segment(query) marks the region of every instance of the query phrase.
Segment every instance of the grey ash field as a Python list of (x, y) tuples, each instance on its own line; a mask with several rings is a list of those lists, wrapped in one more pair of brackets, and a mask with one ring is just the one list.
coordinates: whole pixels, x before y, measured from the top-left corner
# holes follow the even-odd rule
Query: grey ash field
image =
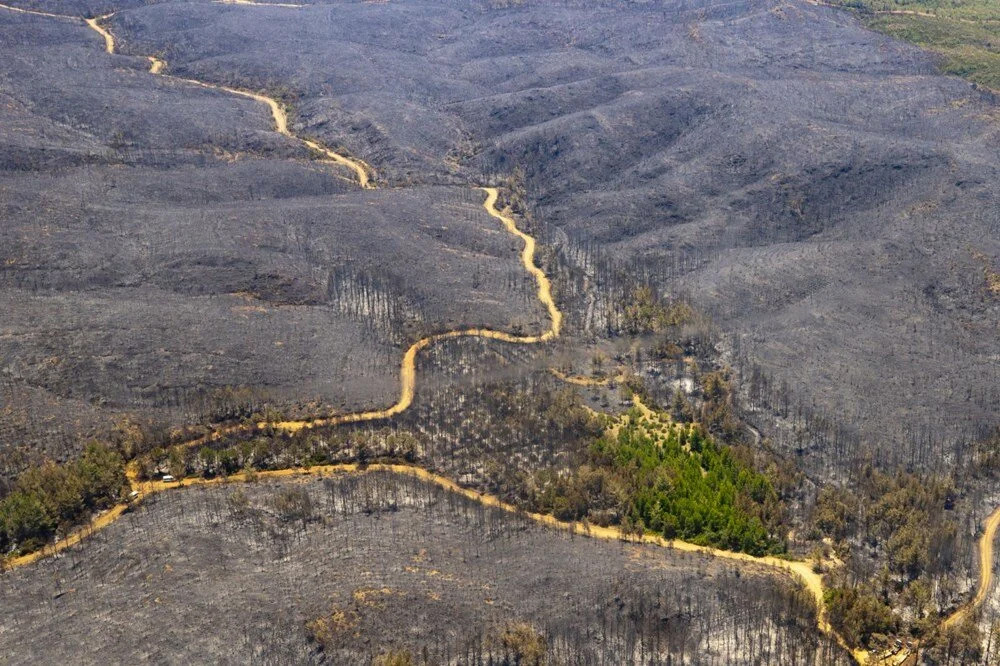
[(150, 75), (145, 60), (100, 55), (94, 32), (73, 23), (3, 11), (0, 18), (10, 39), (4, 39), (2, 219), (3, 382), (2, 419), (5, 447), (20, 446), (25, 456), (7, 456), (15, 467), (40, 454), (62, 458), (82, 434), (98, 431), (117, 415), (143, 410), (178, 425), (196, 418), (204, 395), (217, 388), (253, 386), (283, 405), (312, 400), (333, 408), (352, 409), (391, 403), (398, 391), (398, 363), (405, 345), (423, 333), (466, 326), (544, 328), (544, 315), (519, 259), (520, 243), (482, 209), (485, 194), (468, 186), (443, 185), (359, 191), (342, 167), (314, 161), (300, 145), (275, 133), (264, 104)]
[[(598, 260), (612, 261), (635, 273), (649, 273), (661, 289), (688, 294), (762, 369), (809, 410), (842, 423), (848, 460), (875, 439), (893, 448), (896, 462), (916, 459), (929, 434), (943, 444), (979, 434), (979, 427), (995, 425), (1000, 396), (1000, 302), (984, 277), (1000, 258), (996, 97), (958, 79), (937, 75), (933, 56), (864, 29), (848, 15), (798, 2), (742, 1), (729, 3), (530, 3), (500, 11), (475, 3), (340, 3), (291, 11), (167, 3), (122, 13), (112, 21), (126, 52), (163, 54), (175, 72), (207, 80), (286, 90), (293, 95), (301, 129), (374, 164), (388, 182), (401, 184), (478, 179), (482, 173), (522, 171), (531, 213), (569, 268), (586, 273)], [(581, 333), (601, 335), (607, 327), (600, 307), (567, 318)]]
[[(6, 617), (0, 624), (0, 649), (11, 663), (121, 663), (129, 660), (162, 663), (369, 663), (373, 657), (404, 649), (432, 664), (473, 664), (503, 657), (498, 637), (510, 624), (529, 623), (544, 637), (557, 664), (682, 663), (694, 657), (701, 664), (748, 663), (851, 663), (845, 654), (816, 632), (811, 600), (789, 582), (747, 570), (735, 571), (706, 557), (676, 555), (667, 560), (659, 549), (568, 536), (469, 501), (409, 477), (377, 472), (296, 483), (264, 483), (163, 494), (68, 557), (43, 561), (38, 566), (6, 575), (0, 594)], [(289, 513), (281, 497), (307, 496)], [(317, 651), (316, 636), (337, 648)]]
[[(87, 440), (141, 423), (151, 448), (177, 426), (387, 407), (398, 397), (400, 360), (409, 345), (427, 334), (479, 325), (529, 335), (550, 325), (520, 258), (521, 243), (484, 210), (482, 186), (500, 186), (519, 226), (539, 239), (538, 257), (566, 319), (559, 342), (527, 348), (470, 338), (434, 345), (419, 356), (414, 407), (391, 422), (233, 441), (234, 450), (275, 445), (274, 463), (310, 463), (310, 448), (360, 460), (361, 442), (407, 439), (419, 464), (507, 498), (592, 471), (593, 444), (603, 426), (547, 370), (559, 363), (587, 373), (598, 349), (637, 370), (663, 405), (691, 380), (693, 410), (725, 403), (733, 454), (774, 481), (781, 547), (802, 560), (834, 540), (846, 563), (825, 585), (842, 592), (878, 582), (859, 603), (905, 619), (868, 629), (860, 645), (886, 647), (905, 631), (924, 632), (974, 592), (976, 525), (993, 506), (1000, 458), (972, 443), (1000, 424), (1000, 101), (994, 93), (939, 73), (932, 55), (865, 29), (851, 15), (797, 0), (598, 2), (435, 0), (315, 3), (296, 8), (166, 0), (8, 0), (18, 7), (101, 19), (116, 38), (115, 55), (82, 22), (0, 10), (0, 497), (22, 469), (43, 460), (72, 461)], [(468, 503), (408, 479), (375, 473), (331, 480), (190, 489), (156, 495), (78, 547), (0, 577), (0, 663), (160, 661), (369, 663), (404, 648), (428, 663), (487, 664), (510, 640), (543, 638), (555, 663), (848, 663), (848, 654), (818, 633), (812, 602), (786, 580), (688, 555), (570, 537)], [(287, 105), (291, 130), (370, 165), (377, 189), (360, 189), (347, 170), (276, 131), (265, 104), (178, 79), (264, 92)], [(695, 309), (663, 340), (627, 332), (621, 322), (638, 285)], [(685, 372), (705, 358), (731, 382), (713, 398)], [(582, 390), (589, 406), (611, 411), (630, 404), (611, 387)], [(910, 515), (934, 517), (915, 527), (883, 508), (897, 497)], [(165, 76), (151, 75), (149, 55), (166, 61)], [(901, 467), (942, 477), (898, 476)], [(649, 361), (656, 346), (678, 350)]]
[[(99, 57), (100, 37), (80, 25), (3, 12), (3, 232), (3, 431), (30, 457), (39, 450), (64, 456), (81, 433), (99, 432), (110, 416), (151, 408), (175, 424), (201, 414), (206, 395), (221, 387), (255, 385), (280, 406), (312, 401), (338, 409), (391, 401), (396, 357), (415, 330), (440, 330), (455, 322), (529, 328), (543, 323), (525, 275), (518, 276), (513, 240), (498, 234), (467, 186), (521, 170), (526, 212), (553, 257), (547, 266), (564, 298), (570, 332), (587, 338), (608, 333), (608, 277), (594, 266), (642, 276), (664, 291), (686, 295), (714, 319), (744, 363), (783, 391), (782, 402), (836, 429), (837, 451), (793, 437), (791, 425), (762, 412), (757, 419), (774, 440), (815, 468), (870, 454), (872, 441), (890, 462), (941, 462), (933, 453), (994, 426), (998, 402), (998, 299), (987, 278), (998, 262), (996, 99), (960, 80), (936, 75), (932, 56), (863, 29), (851, 16), (801, 3), (528, 3), (508, 9), (460, 2), (341, 3), (296, 9), (200, 3), (34, 3), (20, 6), (79, 13), (118, 12), (108, 22), (124, 55)], [(335, 166), (303, 163), (304, 150), (273, 132), (262, 104), (147, 75), (149, 53), (166, 58), (170, 74), (275, 93), (292, 106), (294, 130), (368, 161), (384, 191), (354, 192)]]

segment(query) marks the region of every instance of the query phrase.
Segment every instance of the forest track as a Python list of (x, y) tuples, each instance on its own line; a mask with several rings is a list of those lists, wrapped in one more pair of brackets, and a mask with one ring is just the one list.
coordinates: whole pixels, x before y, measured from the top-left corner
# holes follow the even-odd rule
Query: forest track
[(80, 17), (53, 13), (36, 10), (26, 9), (13, 6), (5, 5), (0, 4), (0, 8), (2, 8), (13, 12), (65, 20), (76, 22), (82, 21), (86, 23), (87, 19)]
[[(262, 103), (270, 109), (276, 132), (301, 144), (330, 161), (350, 169), (355, 173), (359, 185), (365, 189), (373, 189), (374, 185), (371, 181), (369, 166), (363, 161), (340, 154), (314, 140), (296, 135), (289, 128), (287, 109), (276, 99), (259, 92), (215, 84), (191, 78), (180, 77), (165, 73), (167, 64), (165, 60), (151, 55), (146, 57), (150, 64), (149, 73), (183, 83), (247, 98)], [(116, 43), (113, 34), (101, 24), (115, 14), (110, 13), (99, 17), (82, 19), (85, 24), (104, 38), (106, 53), (116, 55)], [(43, 16), (73, 20), (82, 20), (77, 17), (24, 10), (0, 4), (4, 8)], [(221, 4), (240, 4), (259, 5), (264, 3), (250, 2), (246, 0), (227, 0)], [(302, 5), (271, 3), (266, 6), (297, 7)]]
[[(88, 524), (41, 550), (0, 562), (6, 568), (23, 567), (80, 543), (83, 539), (113, 523), (140, 500), (170, 489), (265, 479), (291, 478), (341, 473), (363, 473), (380, 470), (411, 475), (485, 505), (527, 517), (539, 524), (603, 540), (628, 540), (686, 552), (708, 555), (790, 576), (802, 583), (816, 604), (818, 629), (834, 639), (861, 664), (879, 661), (863, 651), (850, 649), (828, 621), (825, 607), (823, 578), (809, 562), (770, 556), (754, 556), (646, 534), (636, 537), (623, 534), (619, 529), (562, 522), (550, 515), (524, 512), (498, 498), (461, 487), (452, 480), (415, 466), (388, 464), (372, 464), (362, 468), (353, 463), (237, 474), (213, 479), (192, 478), (170, 483), (138, 480), (137, 465), (133, 462), (127, 467), (127, 477), (134, 496), (97, 516)], [(180, 446), (193, 447), (219, 440), (226, 436), (270, 429), (292, 432), (311, 427), (336, 425), (386, 419), (405, 411), (412, 404), (416, 386), (416, 360), (420, 351), (440, 341), (465, 337), (477, 337), (515, 344), (535, 344), (549, 341), (559, 336), (563, 315), (553, 300), (550, 280), (534, 262), (536, 240), (519, 229), (513, 219), (495, 207), (500, 194), (495, 187), (479, 187), (487, 194), (483, 205), (489, 215), (499, 220), (507, 231), (524, 241), (521, 256), (524, 267), (536, 280), (538, 298), (546, 308), (550, 321), (549, 329), (537, 335), (520, 335), (483, 328), (471, 328), (448, 331), (424, 337), (412, 344), (405, 353), (400, 367), (400, 397), (388, 408), (311, 419), (226, 426), (206, 435), (181, 442)], [(280, 101), (262, 93), (166, 74), (167, 62), (149, 54), (149, 73), (176, 81), (251, 99), (264, 104), (269, 108), (277, 132), (301, 144), (331, 161), (352, 170), (361, 188), (374, 188), (370, 167), (360, 160), (343, 155), (314, 140), (296, 135), (289, 129), (287, 111)], [(114, 13), (94, 18), (79, 17), (26, 9), (0, 4), (0, 8), (15, 12), (82, 23), (103, 37), (106, 54), (116, 54), (116, 42), (113, 34), (101, 23), (112, 17)], [(971, 606), (981, 604), (991, 583), (992, 573), (982, 562), (992, 561), (992, 536), (987, 556), (981, 551), (980, 564), (982, 570), (979, 590)], [(216, 0), (222, 4), (299, 8), (303, 5), (235, 0)], [(578, 385), (596, 385), (609, 381), (560, 376), (565, 380)], [(993, 535), (1000, 524), (999, 508), (987, 523), (987, 533)], [(806, 0), (815, 4), (827, 4), (814, 0)]]
[(556, 368), (550, 368), (548, 372), (562, 381), (574, 385), (584, 387), (603, 387), (613, 382), (620, 383), (625, 380), (625, 375), (622, 373), (612, 376), (595, 377), (580, 375), (570, 375)]
[[(178, 446), (195, 447), (229, 436), (270, 429), (294, 432), (305, 428), (365, 422), (390, 418), (406, 410), (413, 403), (416, 387), (416, 363), (419, 352), (437, 342), (464, 337), (475, 337), (515, 344), (535, 344), (547, 342), (559, 336), (563, 315), (554, 301), (550, 281), (541, 268), (535, 264), (536, 241), (532, 236), (520, 230), (513, 218), (496, 208), (500, 190), (494, 187), (479, 187), (486, 195), (483, 206), (490, 216), (500, 221), (506, 231), (522, 241), (521, 261), (526, 271), (536, 280), (536, 295), (546, 309), (550, 324), (548, 329), (537, 335), (521, 335), (485, 328), (471, 328), (452, 330), (423, 337), (412, 344), (405, 352), (400, 367), (400, 395), (395, 403), (385, 408), (303, 420), (231, 425), (217, 429), (211, 433), (181, 442)], [(176, 81), (251, 99), (265, 104), (269, 109), (277, 132), (296, 141), (337, 163), (352, 168), (362, 189), (375, 188), (369, 177), (369, 167), (359, 160), (342, 155), (316, 141), (296, 135), (289, 129), (287, 111), (278, 100), (261, 93), (165, 74), (167, 63), (162, 59), (151, 55), (146, 57), (150, 64), (149, 72)], [(114, 15), (113, 13), (93, 18), (78, 17), (23, 9), (0, 3), (1, 9), (82, 23), (103, 37), (105, 53), (116, 55), (116, 41), (114, 35), (101, 23)], [(87, 529), (99, 529), (116, 519), (124, 510), (124, 505), (119, 505), (92, 522)], [(63, 540), (69, 546), (83, 538), (83, 531), (78, 531)], [(27, 563), (35, 559), (20, 559), (13, 562)], [(245, 1), (236, 4), (264, 4)]]
[[(977, 25), (978, 21), (957, 17), (952, 17), (942, 16), (933, 12), (914, 10), (895, 9), (891, 10), (877, 10), (864, 8), (860, 10), (861, 14), (875, 16), (913, 16), (922, 18), (939, 19), (958, 22), (973, 25)], [(803, 0), (808, 4), (815, 6), (831, 8), (843, 11), (853, 11), (858, 9), (850, 5), (844, 4), (839, 4), (822, 0)], [(240, 4), (256, 4), (247, 0), (243, 0)]]
[(536, 243), (534, 238), (518, 229), (513, 219), (499, 211), (496, 206), (499, 193), (497, 188), (481, 187), (487, 195), (483, 205), (489, 214), (500, 221), (508, 232), (520, 238), (524, 242), (521, 254), (522, 262), (527, 271), (535, 278), (537, 286), (537, 297), (546, 307), (551, 324), (549, 329), (541, 334), (525, 336), (484, 328), (458, 329), (424, 337), (411, 345), (404, 354), (400, 374), (401, 393), (397, 402), (386, 409), (344, 414), (326, 418), (258, 424), (259, 427), (271, 427), (289, 432), (294, 432), (308, 427), (330, 426), (389, 418), (404, 411), (411, 405), (415, 394), (416, 380), (416, 361), (418, 353), (432, 344), (446, 340), (465, 337), (476, 337), (516, 344), (535, 344), (549, 341), (559, 336), (562, 322), (562, 313), (555, 303), (551, 293), (551, 284), (544, 272), (534, 263)]
[[(188, 447), (200, 446), (227, 436), (271, 428), (292, 432), (311, 427), (330, 426), (389, 418), (404, 411), (412, 404), (416, 383), (416, 360), (419, 352), (436, 342), (463, 337), (477, 337), (518, 344), (537, 344), (559, 337), (563, 316), (552, 296), (550, 281), (534, 260), (536, 240), (519, 229), (513, 219), (496, 208), (499, 192), (495, 187), (480, 187), (487, 194), (483, 205), (489, 215), (500, 221), (506, 230), (523, 241), (521, 257), (524, 268), (536, 279), (538, 299), (546, 306), (551, 327), (541, 334), (526, 336), (483, 328), (472, 328), (449, 331), (422, 338), (408, 348), (402, 360), (400, 374), (400, 396), (396, 403), (384, 409), (351, 413), (317, 419), (229, 426), (179, 444)], [(819, 630), (846, 646), (826, 619), (822, 577), (805, 562), (768, 556), (762, 557), (700, 546), (688, 542), (667, 540), (659, 536), (644, 534), (639, 541), (686, 552), (700, 553), (771, 569), (798, 578), (816, 602)], [(240, 474), (223, 479), (186, 479), (178, 483), (139, 481), (135, 463), (129, 465), (128, 476), (131, 489), (136, 494), (130, 502), (119, 503), (84, 526), (44, 549), (3, 562), (7, 568), (22, 567), (77, 544), (89, 535), (112, 524), (136, 502), (170, 488), (245, 480), (248, 475)], [(372, 188), (366, 164), (339, 154), (314, 141), (294, 135), (288, 128), (287, 113), (277, 100), (259, 93), (164, 74), (167, 62), (154, 56), (148, 56), (151, 74), (256, 100), (269, 106), (277, 132), (296, 140), (336, 162), (353, 168), (362, 188)], [(395, 465), (369, 465), (367, 469), (382, 469), (410, 474), (458, 493), (470, 499), (514, 513), (524, 513), (498, 498), (460, 487), (455, 482), (418, 467)], [(584, 526), (577, 523), (565, 523), (545, 514), (526, 514), (538, 523), (606, 540), (620, 540), (625, 536), (615, 528)], [(116, 54), (114, 35), (100, 23), (114, 14), (91, 19), (24, 10), (0, 4), (0, 8), (66, 20), (81, 21), (103, 37), (107, 54)], [(357, 465), (338, 465), (304, 469), (298, 468), (258, 473), (257, 477), (276, 478), (340, 471), (358, 471)]]
[[(249, 473), (242, 472), (225, 477), (207, 479), (199, 477), (186, 478), (175, 482), (151, 481), (139, 481), (137, 465), (129, 465), (128, 476), (134, 492), (138, 493), (130, 503), (122, 503), (98, 517), (89, 525), (48, 547), (7, 561), (6, 566), (11, 569), (25, 566), (77, 544), (88, 536), (114, 522), (129, 509), (145, 499), (165, 491), (196, 486), (212, 486), (271, 479), (289, 479), (326, 476), (349, 473), (362, 474), (374, 471), (384, 471), (409, 475), (483, 505), (528, 518), (537, 524), (605, 541), (623, 541), (646, 544), (678, 551), (705, 555), (787, 574), (804, 585), (822, 610), (823, 592), (822, 575), (813, 571), (810, 563), (771, 556), (757, 556), (699, 545), (684, 541), (666, 539), (654, 534), (628, 535), (614, 527), (603, 527), (576, 522), (561, 521), (548, 514), (527, 512), (495, 496), (462, 487), (452, 480), (417, 466), (386, 463), (374, 463), (362, 466), (354, 463), (289, 468)], [(836, 636), (820, 610), (819, 628), (828, 635)]]
[(254, 0), (214, 0), (216, 4), (244, 5), (255, 6), (262, 6), (288, 8), (303, 8), (310, 5), (303, 4), (270, 2), (258, 2)]
[(942, 626), (946, 628), (956, 625), (968, 617), (982, 606), (993, 586), (994, 578), (993, 572), (994, 548), (997, 532), (1000, 527), (1000, 507), (996, 507), (984, 522), (984, 530), (979, 541), (979, 578), (976, 593), (970, 601), (960, 607), (945, 619)]

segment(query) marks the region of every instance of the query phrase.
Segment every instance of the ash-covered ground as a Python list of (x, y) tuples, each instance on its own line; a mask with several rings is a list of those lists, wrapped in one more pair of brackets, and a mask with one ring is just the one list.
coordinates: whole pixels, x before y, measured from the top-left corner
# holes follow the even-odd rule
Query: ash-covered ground
[[(775, 386), (784, 386), (798, 412), (838, 423), (842, 461), (885, 443), (891, 461), (929, 465), (955, 439), (969, 437), (996, 422), (1000, 344), (996, 274), (1000, 252), (997, 191), (997, 99), (959, 79), (937, 75), (932, 55), (866, 30), (849, 15), (799, 2), (753, 1), (736, 2), (576, 3), (526, 2), (515, 7), (463, 2), (340, 3), (296, 9), (169, 2), (121, 13), (111, 20), (128, 53), (161, 53), (178, 73), (220, 82), (287, 90), (293, 100), (298, 128), (374, 163), (384, 180), (397, 184), (475, 180), (483, 173), (523, 171), (530, 210), (566, 262), (586, 272), (599, 260), (610, 260), (674, 293), (684, 293), (710, 314)], [(570, 315), (571, 327), (600, 335), (606, 324), (599, 308)], [(804, 453), (810, 449), (780, 426), (768, 432)], [(603, 276), (590, 274), (598, 291)]]
[[(138, 380), (78, 369), (52, 377), (50, 353), (36, 343), (5, 357), (7, 410), (48, 397), (86, 420), (102, 400), (123, 407), (149, 404), (136, 396), (241, 383), (263, 385), (283, 399), (322, 399), (339, 406), (368, 403), (390, 389), (392, 335), (368, 337), (330, 291), (328, 273), (371, 288), (389, 308), (414, 309), (433, 324), (537, 322), (539, 317), (524, 290), (503, 288), (517, 266), (497, 260), (477, 293), (470, 264), (418, 272), (406, 254), (390, 261), (376, 252), (389, 228), (411, 237), (396, 196), (429, 204), (453, 195), (432, 185), (468, 185), (521, 171), (533, 223), (567, 268), (589, 274), (588, 288), (600, 293), (608, 277), (593, 267), (612, 265), (691, 298), (735, 342), (747, 377), (753, 365), (782, 395), (765, 406), (788, 420), (774, 424), (762, 413), (766, 433), (813, 465), (868, 455), (875, 443), (888, 461), (924, 465), (945, 461), (954, 441), (976, 435), (996, 421), (1000, 349), (998, 305), (997, 99), (964, 81), (938, 75), (932, 55), (866, 30), (854, 18), (831, 9), (785, 1), (611, 3), (350, 2), (295, 8), (176, 2), (33, 2), (21, 5), (62, 12), (117, 13), (107, 21), (128, 57), (100, 54), (100, 37), (70, 23), (4, 14), (3, 112), (29, 131), (9, 131), (4, 220), (4, 297), (15, 321), (52, 313), (57, 330), (80, 309), (97, 319), (72, 328), (106, 329), (108, 320), (137, 327), (110, 308), (139, 299), (135, 317), (153, 322), (152, 296), (162, 289), (168, 339), (180, 339), (169, 359), (151, 360), (164, 345), (157, 333), (143, 331)], [(420, 186), (405, 193), (358, 193), (319, 166), (302, 164), (302, 148), (272, 132), (260, 104), (151, 77), (145, 71), (149, 53), (166, 59), (169, 73), (270, 92), (291, 105), (294, 130), (370, 162), (383, 186)], [(251, 346), (234, 343), (231, 294), (246, 292), (301, 309), (289, 318), (306, 339), (272, 350), (274, 334)], [(125, 236), (78, 257), (68, 219)], [(602, 306), (568, 313), (569, 330), (601, 336), (608, 327)], [(804, 415), (835, 430), (836, 453), (797, 434), (794, 421)], [(104, 194), (112, 183), (149, 177), (158, 184), (121, 203)], [(490, 229), (490, 220), (438, 206), (428, 217)], [(408, 250), (433, 262), (453, 254), (419, 236)], [(209, 349), (239, 358), (239, 371), (203, 360)], [(281, 227), (261, 230), (266, 249), (247, 247), (261, 216)], [(54, 422), (40, 434), (10, 432), (36, 444), (60, 434)], [(196, 326), (170, 298), (195, 299)], [(330, 248), (348, 236), (356, 245), (332, 260)], [(182, 247), (152, 247), (160, 232)], [(73, 333), (81, 351), (100, 347)], [(19, 256), (25, 244), (45, 258)], [(83, 280), (93, 300), (77, 297)], [(93, 385), (73, 388), (72, 374)], [(409, 318), (392, 312), (393, 328)], [(308, 365), (322, 377), (301, 376)]]
[(406, 346), (425, 333), (471, 326), (543, 331), (549, 324), (520, 258), (521, 243), (483, 209), (484, 193), (466, 184), (361, 191), (344, 168), (316, 160), (300, 144), (275, 132), (267, 107), (259, 102), (149, 74), (146, 59), (106, 55), (99, 35), (80, 23), (0, 10), (0, 115), (0, 309), (0, 433), (5, 467), (12, 473), (31, 460), (71, 456), (84, 436), (106, 432), (109, 423), (127, 414), (179, 425), (205, 417), (218, 390), (247, 387), (277, 406), (313, 402), (325, 409), (357, 409), (390, 404), (397, 398), (399, 361)]
[(408, 477), (379, 472), (361, 476), (190, 489), (160, 494), (79, 547), (31, 567), (6, 574), (1, 588), (0, 649), (10, 663), (82, 663), (159, 662), (367, 664), (390, 651), (408, 651), (419, 664), (484, 664), (501, 657), (504, 628), (524, 624), (543, 639), (549, 663), (604, 664), (748, 664), (851, 663), (847, 654), (817, 633), (811, 599), (787, 581), (747, 569), (736, 571), (710, 558), (647, 547), (570, 536), (479, 505)]

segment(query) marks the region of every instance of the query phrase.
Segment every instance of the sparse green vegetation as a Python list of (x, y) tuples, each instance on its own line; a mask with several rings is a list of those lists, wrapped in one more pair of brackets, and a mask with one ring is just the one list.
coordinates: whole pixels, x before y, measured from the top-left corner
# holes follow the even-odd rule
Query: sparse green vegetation
[(869, 27), (897, 38), (911, 42), (941, 54), (944, 58), (941, 67), (944, 72), (964, 77), (978, 84), (1000, 90), (1000, 5), (989, 0), (969, 0), (961, 2), (942, 2), (938, 0), (914, 0), (898, 2), (893, 0), (837, 0), (841, 5), (859, 10), (866, 16)]
[[(4, 575), (0, 591), (3, 614), (0, 650), (4, 655), (31, 655), (36, 663), (75, 663), (83, 652), (104, 664), (133, 661), (136, 653), (177, 654), (189, 661), (223, 661), (244, 643), (257, 646), (269, 664), (325, 663), (373, 666), (631, 664), (640, 651), (650, 657), (641, 663), (678, 664), (696, 662), (704, 645), (724, 645), (718, 663), (817, 664), (847, 666), (850, 658), (817, 630), (813, 600), (786, 577), (761, 575), (713, 558), (690, 555), (675, 559), (662, 549), (624, 547), (597, 539), (571, 539), (555, 530), (528, 528), (518, 515), (492, 509), (409, 475), (373, 472), (235, 486), (209, 485), (194, 491), (171, 491), (148, 502), (129, 519), (115, 522), (100, 539), (88, 539), (62, 557)], [(291, 487), (308, 491), (317, 517), (306, 526), (284, 520), (272, 510), (278, 496)], [(121, 632), (93, 630), (110, 609), (128, 616)], [(246, 512), (237, 520), (226, 518), (234, 504)], [(164, 630), (164, 612), (182, 619)]]
[(291, 487), (284, 490), (277, 494), (274, 500), (273, 507), (282, 521), (287, 522), (301, 521), (303, 528), (313, 516), (313, 509), (311, 499), (308, 493), (301, 488)]
[(898, 620), (889, 607), (868, 590), (855, 587), (837, 587), (826, 590), (824, 597), (830, 621), (847, 643), (852, 646), (869, 646), (872, 638), (875, 634), (885, 635), (892, 634), (898, 627)]
[(948, 572), (954, 564), (956, 539), (959, 529), (950, 513), (957, 493), (950, 481), (942, 478), (908, 474), (890, 475), (866, 467), (860, 475), (856, 496), (843, 489), (825, 489), (819, 493), (813, 518), (815, 527), (824, 535), (836, 539), (843, 539), (850, 533), (883, 552), (890, 572), (904, 583), (915, 581), (923, 575), (938, 575)]
[(604, 437), (594, 447), (595, 459), (611, 467), (623, 482), (630, 500), (627, 515), (633, 522), (671, 538), (675, 537), (701, 544), (760, 555), (781, 550), (778, 542), (769, 534), (766, 523), (777, 511), (778, 500), (772, 485), (766, 478), (735, 458), (727, 447), (721, 446), (697, 429), (669, 429), (657, 433), (631, 425), (621, 429), (616, 438)]
[(582, 467), (569, 477), (544, 472), (536, 477), (542, 488), (536, 499), (538, 508), (564, 520), (588, 520), (599, 524), (617, 523), (630, 533), (651, 530), (668, 538), (676, 538), (700, 544), (759, 555), (782, 551), (781, 542), (775, 535), (779, 527), (781, 511), (779, 498), (769, 480), (697, 427), (679, 428), (665, 422), (650, 420), (634, 409), (618, 431), (598, 439), (592, 447), (590, 464)]
[(962, 666), (984, 663), (997, 663), (991, 660), (983, 661), (983, 636), (976, 619), (967, 617), (962, 621), (951, 626), (945, 627), (934, 633), (929, 642), (927, 651), (933, 663), (938, 664), (958, 664)]
[(546, 658), (548, 647), (545, 637), (529, 624), (524, 622), (512, 622), (502, 629), (497, 639), (502, 652), (501, 664), (510, 664), (514, 666), (544, 666), (547, 662)]
[[(865, 466), (849, 488), (824, 488), (818, 495), (812, 518), (815, 532), (835, 541), (845, 561), (845, 568), (832, 576), (828, 606), (833, 624), (849, 644), (876, 647), (881, 644), (878, 636), (898, 632), (939, 639), (934, 632), (941, 613), (948, 610), (949, 577), (953, 575), (958, 555), (964, 550), (961, 530), (952, 510), (958, 494), (951, 481), (944, 477), (903, 473), (889, 474)], [(962, 638), (948, 634), (952, 643)]]
[(390, 651), (375, 658), (374, 662), (375, 666), (412, 666), (415, 662), (412, 653), (406, 649), (401, 651)]
[(625, 332), (632, 335), (659, 332), (667, 328), (678, 326), (691, 321), (694, 316), (694, 311), (690, 306), (682, 301), (666, 302), (659, 298), (655, 291), (646, 285), (633, 290), (629, 304), (625, 306), (622, 324)]
[(127, 487), (123, 460), (119, 453), (99, 443), (90, 443), (85, 449), (80, 459), (70, 464), (58, 465), (50, 462), (27, 470), (18, 479), (12, 492), (0, 501), (0, 555), (14, 549), (22, 553), (39, 549), (57, 534), (64, 533), (81, 522), (93, 511), (108, 507), (116, 502)]

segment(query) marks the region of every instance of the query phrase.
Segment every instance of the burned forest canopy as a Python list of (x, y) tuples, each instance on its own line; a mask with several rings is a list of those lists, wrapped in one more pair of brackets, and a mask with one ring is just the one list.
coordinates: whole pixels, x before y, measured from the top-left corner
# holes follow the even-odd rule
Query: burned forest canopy
[[(519, 651), (525, 638), (554, 663), (624, 663), (643, 654), (642, 663), (683, 663), (698, 654), (700, 663), (720, 664), (748, 662), (849, 664), (847, 654), (816, 631), (812, 601), (782, 579), (736, 570), (698, 554), (666, 559), (647, 547), (576, 538), (528, 523), (514, 515), (487, 508), (405, 476), (374, 472), (294, 484), (264, 483), (190, 490), (158, 496), (68, 557), (47, 560), (6, 575), (0, 595), (8, 628), (0, 638), (5, 653), (47, 663), (85, 652), (95, 661), (115, 662), (136, 654), (192, 655), (198, 660), (233, 661), (255, 656), (269, 662), (359, 664), (392, 652), (412, 654), (413, 663), (497, 664), (502, 650)], [(120, 624), (106, 610), (128, 607), (128, 621)], [(109, 630), (92, 632), (92, 618), (101, 617)]]
[[(995, 18), (988, 3), (851, 1), (851, 12), (805, 0), (674, 1), (470, 0), (272, 4), (122, 0), (12, 0), (0, 9), (0, 309), (0, 511), (0, 557), (37, 553), (104, 511), (98, 538), (6, 575), (0, 645), (30, 661), (66, 659), (75, 644), (104, 662), (122, 660), (121, 646), (213, 658), (336, 663), (619, 663), (839, 663), (850, 649), (887, 653), (918, 640), (930, 664), (994, 659), (997, 603), (972, 594), (992, 568), (974, 557), (980, 521), (998, 504), (1000, 384), (1000, 178)], [(747, 553), (791, 558), (815, 575), (822, 603), (782, 582), (695, 556), (651, 556), (643, 547), (578, 540), (381, 472), (319, 481), (163, 492), (163, 475), (213, 482), (302, 466), (404, 461), (546, 517)], [(230, 607), (218, 637), (195, 634), (208, 616), (162, 633), (169, 620), (221, 601)], [(96, 634), (85, 626), (99, 609), (135, 605), (134, 623)], [(385, 630), (411, 622), (411, 636)]]
[[(6, 318), (0, 425), (11, 471), (38, 457), (70, 458), (83, 434), (102, 434), (113, 419), (142, 412), (174, 426), (202, 419), (212, 393), (248, 385), (278, 406), (311, 403), (349, 410), (390, 400), (400, 348), (422, 332), (473, 323), (530, 328), (541, 320), (527, 280), (475, 204), (468, 184), (516, 174), (509, 190), (545, 250), (539, 258), (568, 308), (567, 332), (590, 337), (613, 333), (623, 277), (687, 297), (710, 316), (737, 351), (733, 361), (753, 387), (757, 426), (814, 472), (874, 455), (879, 465), (946, 468), (959, 463), (995, 422), (998, 400), (996, 147), (991, 93), (939, 73), (931, 54), (867, 30), (850, 14), (804, 3), (514, 3), (319, 3), (297, 9), (202, 3), (80, 2), (80, 15), (116, 11), (107, 21), (123, 55), (93, 58), (98, 36), (81, 25), (12, 12), (3, 13), (5, 146), (0, 199), (4, 224), (2, 290)], [(360, 192), (273, 129), (258, 103), (148, 75), (146, 55), (164, 59), (172, 75), (272, 94), (289, 106), (292, 129), (371, 164), (388, 189)], [(21, 6), (68, 13), (68, 4), (34, 0)]]

